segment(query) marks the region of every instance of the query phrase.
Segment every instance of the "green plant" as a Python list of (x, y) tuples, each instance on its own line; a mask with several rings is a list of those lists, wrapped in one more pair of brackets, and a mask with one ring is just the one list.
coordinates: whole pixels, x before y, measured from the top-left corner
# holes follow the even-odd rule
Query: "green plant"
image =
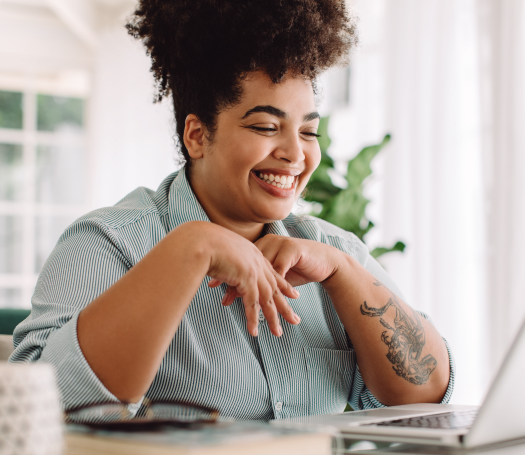
[[(331, 141), (328, 135), (328, 117), (323, 117), (320, 122), (318, 131), (321, 136), (319, 140), (322, 155), (320, 164), (311, 177), (304, 199), (309, 202), (321, 203), (322, 208), (320, 212), (313, 215), (318, 217), (355, 234), (363, 243), (365, 235), (374, 227), (374, 223), (367, 218), (365, 214), (366, 206), (370, 201), (363, 196), (363, 189), (366, 178), (372, 174), (370, 163), (377, 154), (390, 140), (390, 135), (386, 135), (381, 143), (363, 148), (348, 164), (346, 175), (341, 175), (347, 182), (346, 188), (342, 188), (334, 184), (330, 175), (336, 173), (333, 159), (327, 153)], [(394, 251), (404, 252), (405, 243), (398, 241), (391, 247), (376, 247), (370, 254), (375, 258)]]

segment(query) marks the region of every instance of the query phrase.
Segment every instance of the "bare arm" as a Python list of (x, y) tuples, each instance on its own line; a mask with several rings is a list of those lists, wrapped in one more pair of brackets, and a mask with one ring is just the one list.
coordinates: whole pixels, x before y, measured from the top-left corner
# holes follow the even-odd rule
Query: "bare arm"
[[(293, 312), (278, 290), (290, 297), (295, 297), (293, 289), (281, 277), (275, 277), (270, 264), (253, 244), (234, 233), (211, 223), (193, 222), (182, 225), (172, 231), (137, 264), (117, 282), (86, 307), (79, 316), (77, 330), (79, 344), (86, 360), (105, 387), (123, 402), (137, 402), (145, 393), (153, 380), (168, 347), (186, 311), (206, 274), (234, 286), (243, 298), (248, 319), (248, 327), (252, 335), (257, 323), (257, 316), (260, 306), (269, 318), (278, 319), (273, 313), (277, 309), (289, 322), (294, 323)], [(264, 303), (259, 306), (259, 302), (270, 302), (274, 306), (269, 310)], [(278, 336), (278, 326), (274, 324), (271, 330)]]
[(329, 295), (340, 319), (349, 335), (355, 350), (360, 371), (365, 383), (374, 396), (385, 405), (395, 405), (419, 402), (440, 402), (446, 392), (450, 376), (448, 355), (444, 341), (432, 325), (376, 280), (374, 276), (354, 259), (336, 248), (316, 241), (268, 235), (255, 243), (279, 273), (295, 286), (311, 282), (320, 282)]
[(385, 405), (395, 405), (419, 402), (440, 402), (445, 394), (449, 381), (449, 360), (444, 341), (432, 324), (422, 317), (379, 282), (364, 268), (352, 258), (343, 254), (334, 275), (321, 283), (329, 295), (340, 318), (354, 346), (361, 374), (370, 391)]

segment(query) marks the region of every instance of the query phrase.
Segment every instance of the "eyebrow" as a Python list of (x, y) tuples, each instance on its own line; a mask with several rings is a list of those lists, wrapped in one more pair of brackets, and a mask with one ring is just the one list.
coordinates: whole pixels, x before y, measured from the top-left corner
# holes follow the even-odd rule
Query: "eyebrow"
[(317, 112), (312, 112), (308, 114), (306, 114), (303, 118), (303, 122), (308, 122), (315, 119), (320, 118), (320, 114)]
[[(267, 113), (274, 116), (283, 119), (288, 119), (288, 114), (280, 109), (270, 105), (258, 105), (251, 109), (246, 112), (242, 118), (245, 119), (249, 116), (256, 113)], [(308, 122), (317, 118), (320, 118), (320, 114), (317, 112), (313, 112), (306, 114), (303, 118), (303, 122)]]
[(244, 119), (251, 115), (255, 113), (261, 113), (261, 112), (269, 114), (279, 118), (286, 119), (288, 116), (285, 112), (273, 106), (269, 105), (259, 105), (251, 109), (246, 112), (242, 119)]

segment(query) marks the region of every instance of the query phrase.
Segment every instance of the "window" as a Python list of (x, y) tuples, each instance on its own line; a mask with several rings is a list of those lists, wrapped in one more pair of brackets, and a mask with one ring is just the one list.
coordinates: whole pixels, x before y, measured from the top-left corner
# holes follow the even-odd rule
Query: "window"
[(70, 223), (87, 211), (87, 186), (89, 181), (85, 131), (85, 101), (80, 98), (23, 92), (0, 90), (0, 307), (30, 307), (30, 301), (38, 274), (61, 234)]

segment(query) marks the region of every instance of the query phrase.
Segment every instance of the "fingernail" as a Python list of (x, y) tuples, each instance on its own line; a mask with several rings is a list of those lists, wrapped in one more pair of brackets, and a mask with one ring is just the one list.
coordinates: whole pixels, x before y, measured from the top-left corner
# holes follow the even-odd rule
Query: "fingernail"
[(301, 319), (295, 312), (294, 314), (294, 318), (298, 324), (299, 322), (300, 324)]
[(225, 305), (228, 295), (228, 292), (226, 292), (223, 297), (222, 300), (222, 305)]
[(258, 330), (257, 326), (254, 330), (254, 337), (257, 337), (258, 335)]
[(278, 336), (282, 336), (283, 335), (283, 331), (281, 326), (279, 326), (278, 329)]
[(299, 296), (300, 295), (298, 291), (294, 288), (292, 288), (293, 290), (294, 295)]

